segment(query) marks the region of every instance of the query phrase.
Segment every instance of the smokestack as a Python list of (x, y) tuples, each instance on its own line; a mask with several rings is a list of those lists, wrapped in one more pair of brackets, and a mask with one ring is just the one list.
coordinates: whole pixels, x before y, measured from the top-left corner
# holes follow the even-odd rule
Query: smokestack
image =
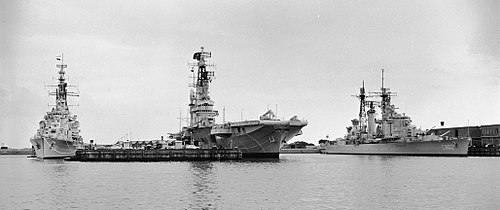
[(444, 126), (445, 122), (443, 121), (440, 122), (440, 123), (442, 127)]

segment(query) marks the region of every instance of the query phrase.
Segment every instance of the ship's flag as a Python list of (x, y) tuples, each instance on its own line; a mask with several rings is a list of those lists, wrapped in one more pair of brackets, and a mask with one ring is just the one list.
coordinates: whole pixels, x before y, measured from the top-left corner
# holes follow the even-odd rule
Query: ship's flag
[(61, 61), (61, 56), (56, 56), (56, 60), (59, 61)]

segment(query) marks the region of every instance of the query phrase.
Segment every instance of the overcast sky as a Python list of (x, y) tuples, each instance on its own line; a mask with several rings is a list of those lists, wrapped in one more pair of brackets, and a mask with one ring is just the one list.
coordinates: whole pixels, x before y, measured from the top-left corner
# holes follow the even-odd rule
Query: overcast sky
[(187, 65), (193, 54), (203, 46), (212, 53), (212, 60), (216, 65), (216, 78), (211, 85), (211, 95), (221, 115), (217, 120), (222, 122), (222, 108), (226, 109), (226, 120), (256, 119), (269, 108), (275, 109), (277, 104), (279, 117), (288, 119), (296, 115), (309, 121), (309, 125), (303, 129), (303, 135), (294, 138), (291, 142), (299, 140), (314, 143), (328, 134), (332, 137), (343, 136), (350, 120), (358, 115), (359, 103), (352, 95), (358, 93), (363, 79), (368, 90), (377, 91), (380, 87), (380, 69), (385, 69), (385, 84), (399, 95), (392, 99), (399, 111), (410, 115), (415, 125), (426, 129), (445, 121), (447, 126), (494, 124), (500, 123), (500, 8), (498, 0), (437, 1), (433, 0), (413, 1), (206, 1), (100, 1), (28, 1), (0, 1), (0, 53), (1, 57), (0, 86), (0, 142), (14, 148), (31, 147), (29, 139), (36, 131), (39, 122), (55, 99), (47, 95), (45, 84), (56, 83), (57, 74), (55, 56), (64, 53), (69, 83), (78, 84), (82, 96), (69, 102), (80, 106), (71, 108), (72, 113), (77, 114), (85, 142), (94, 139), (99, 143), (113, 143), (131, 131), (133, 139), (157, 139), (162, 135), (179, 129), (179, 109), (185, 117), (189, 100), (189, 69)]

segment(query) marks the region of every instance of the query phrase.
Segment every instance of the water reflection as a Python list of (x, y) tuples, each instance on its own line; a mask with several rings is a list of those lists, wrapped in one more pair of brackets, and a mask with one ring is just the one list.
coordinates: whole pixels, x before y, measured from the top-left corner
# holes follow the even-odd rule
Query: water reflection
[(62, 159), (35, 159), (37, 170), (32, 188), (35, 192), (35, 205), (40, 206), (57, 206), (67, 204), (72, 202), (72, 191), (75, 180), (71, 178), (75, 176), (72, 172), (70, 164), (69, 164)]
[(272, 158), (247, 158), (243, 159), (236, 162), (246, 162), (253, 163), (251, 162), (260, 163), (279, 163), (280, 161), (280, 159)]
[(217, 204), (221, 197), (218, 193), (217, 188), (217, 184), (215, 175), (213, 171), (214, 166), (213, 162), (205, 161), (198, 161), (196, 162), (190, 162), (190, 169), (193, 179), (191, 183), (193, 183), (192, 198), (188, 199), (189, 205), (189, 209), (198, 208), (209, 209), (216, 208)]
[(48, 164), (65, 164), (64, 159), (47, 159), (35, 158), (31, 158), (31, 160), (41, 163)]
[(350, 209), (430, 209), (434, 208), (459, 209), (500, 209), (494, 195), (498, 194), (499, 179), (495, 179), (500, 173), (500, 166), (496, 158), (480, 158), (373, 156), (299, 155), (292, 154), (280, 156), (280, 160), (254, 160), (199, 162), (127, 163), (88, 163), (66, 162), (59, 160), (28, 160), (24, 157), (0, 157), (0, 187), (0, 209), (68, 209), (72, 208), (95, 209), (283, 209), (333, 209), (337, 208)]

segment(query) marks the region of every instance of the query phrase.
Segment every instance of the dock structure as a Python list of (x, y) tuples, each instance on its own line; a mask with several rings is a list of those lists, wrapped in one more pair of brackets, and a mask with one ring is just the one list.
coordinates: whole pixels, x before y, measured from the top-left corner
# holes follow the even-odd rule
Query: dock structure
[(141, 150), (119, 149), (99, 149), (97, 150), (80, 150), (76, 151), (76, 155), (67, 160), (76, 161), (96, 161), (119, 162), (144, 161), (142, 162), (155, 161), (205, 161), (209, 160), (213, 161), (228, 160), (238, 160), (242, 159), (242, 152), (239, 150), (213, 149), (163, 149)]
[(500, 147), (469, 147), (467, 156), (495, 156), (499, 157), (500, 155)]

